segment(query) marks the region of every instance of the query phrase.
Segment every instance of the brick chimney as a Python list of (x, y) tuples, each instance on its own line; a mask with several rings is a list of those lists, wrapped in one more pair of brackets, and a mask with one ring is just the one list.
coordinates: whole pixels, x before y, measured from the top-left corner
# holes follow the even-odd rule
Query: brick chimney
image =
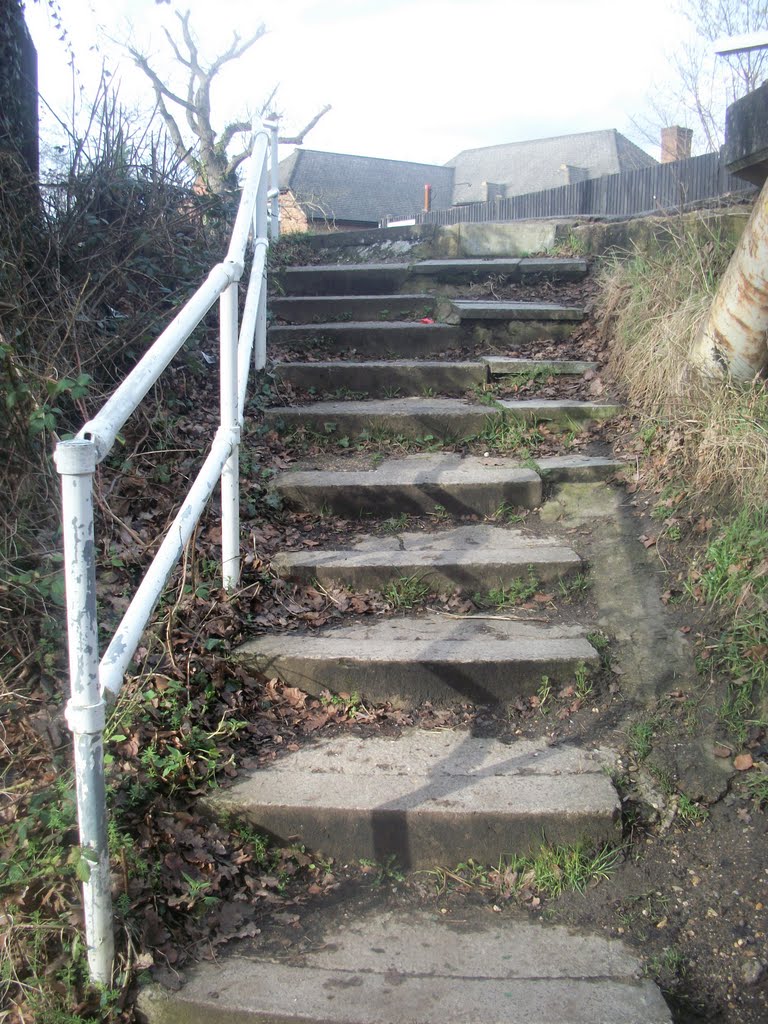
[(677, 126), (662, 127), (661, 136), (661, 162), (666, 163), (690, 158), (693, 133), (691, 129)]

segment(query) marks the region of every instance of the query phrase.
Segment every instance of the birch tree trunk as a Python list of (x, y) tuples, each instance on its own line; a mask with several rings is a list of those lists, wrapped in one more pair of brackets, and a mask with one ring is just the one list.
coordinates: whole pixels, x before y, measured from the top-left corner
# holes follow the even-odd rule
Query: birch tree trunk
[(768, 370), (768, 180), (759, 195), (741, 238), (719, 286), (706, 321), (695, 342), (690, 355), (691, 362), (707, 377), (728, 377), (735, 381), (747, 381)]

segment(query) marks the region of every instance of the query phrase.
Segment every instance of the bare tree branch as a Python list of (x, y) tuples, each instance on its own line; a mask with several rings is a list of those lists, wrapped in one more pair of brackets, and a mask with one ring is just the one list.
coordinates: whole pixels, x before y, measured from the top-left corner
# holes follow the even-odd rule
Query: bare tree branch
[(251, 155), (251, 149), (245, 149), (235, 156), (230, 158), (227, 165), (227, 174), (230, 175), (234, 174), (240, 165)]
[(132, 57), (135, 63), (147, 76), (150, 80), (157, 94), (166, 98), (185, 108), (192, 106), (192, 105), (173, 92), (164, 84), (156, 73), (149, 64), (147, 59), (144, 55), (128, 46), (128, 51)]
[[(236, 186), (236, 170), (250, 153), (246, 146), (229, 158), (227, 150), (237, 136), (250, 132), (252, 122), (243, 118), (237, 118), (228, 123), (219, 135), (213, 126), (211, 103), (211, 84), (225, 65), (242, 57), (266, 32), (264, 24), (259, 25), (254, 32), (244, 39), (235, 31), (228, 48), (208, 64), (203, 62), (190, 22), (190, 11), (176, 13), (180, 25), (175, 35), (166, 30), (165, 36), (178, 64), (186, 70), (186, 99), (166, 84), (150, 64), (148, 57), (135, 47), (125, 46), (135, 63), (150, 80), (157, 100), (157, 109), (165, 124), (177, 154), (213, 193), (221, 193)], [(331, 108), (327, 104), (296, 137), (279, 139), (284, 143), (301, 144), (308, 133)], [(174, 104), (184, 112), (189, 131), (196, 141), (194, 148), (187, 146), (180, 125), (168, 104)], [(274, 103), (276, 86), (262, 107), (262, 113)]]
[(280, 137), (279, 142), (285, 144), (299, 145), (303, 144), (305, 136), (313, 129), (323, 116), (333, 108), (328, 104), (322, 108), (300, 132), (293, 137)]
[(695, 38), (669, 58), (674, 80), (657, 89), (647, 103), (652, 116), (632, 121), (636, 128), (651, 141), (658, 143), (660, 129), (666, 125), (681, 124), (694, 129), (694, 145), (697, 150), (715, 151), (722, 145), (726, 106), (760, 85), (768, 73), (768, 54), (765, 50), (720, 57), (713, 56), (711, 44), (715, 39), (768, 29), (768, 0), (680, 0), (679, 9), (694, 29)]

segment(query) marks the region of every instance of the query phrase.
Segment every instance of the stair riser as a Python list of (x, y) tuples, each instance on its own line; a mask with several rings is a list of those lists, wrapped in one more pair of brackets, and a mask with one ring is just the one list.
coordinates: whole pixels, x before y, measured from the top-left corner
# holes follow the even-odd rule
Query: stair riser
[[(409, 267), (399, 264), (367, 268), (357, 267), (336, 267), (330, 270), (323, 267), (296, 268), (278, 272), (270, 277), (270, 290), (275, 290), (280, 296), (293, 295), (303, 296), (384, 295), (402, 290), (409, 277)], [(422, 290), (423, 278), (418, 287), (409, 291)]]
[(439, 514), (460, 517), (475, 515), (493, 517), (502, 505), (510, 507), (537, 508), (542, 502), (542, 480), (531, 473), (531, 479), (490, 484), (443, 486), (436, 482), (408, 485), (359, 486), (351, 489), (343, 486), (292, 482), (289, 477), (280, 481), (276, 488), (286, 504), (318, 513), (326, 512), (349, 518), (355, 518), (367, 515), (385, 518), (402, 514), (419, 516)]
[(425, 413), (415, 416), (404, 413), (375, 416), (366, 415), (363, 410), (347, 413), (315, 413), (310, 406), (292, 409), (265, 410), (265, 425), (271, 429), (291, 431), (301, 427), (329, 437), (357, 437), (364, 433), (382, 432), (411, 439), (431, 437), (438, 441), (455, 441), (482, 433), (493, 419), (501, 419), (501, 413), (491, 408), (486, 411), (474, 412), (470, 407), (465, 411), (449, 413)]
[(269, 300), (269, 308), (272, 314), (292, 324), (326, 323), (343, 316), (345, 320), (369, 320), (373, 321), (414, 318), (433, 315), (435, 304), (434, 297), (426, 295), (331, 296), (325, 297), (274, 297)]
[(354, 657), (313, 657), (262, 655), (255, 651), (236, 656), (248, 669), (279, 677), (285, 683), (317, 696), (323, 691), (359, 693), (364, 700), (375, 702), (390, 702), (398, 708), (412, 708), (426, 701), (439, 705), (470, 702), (481, 705), (510, 703), (520, 696), (535, 692), (545, 674), (556, 686), (571, 681), (579, 663), (596, 666), (598, 659), (590, 644), (584, 640), (550, 640), (545, 644), (519, 644), (520, 653), (510, 654), (508, 659), (462, 661), (458, 660), (417, 661), (399, 660), (371, 660)]
[(270, 328), (268, 334), (268, 347), (300, 349), (312, 352), (326, 352), (330, 354), (339, 354), (352, 350), (359, 356), (376, 360), (388, 357), (399, 358), (421, 358), (442, 354), (449, 350), (457, 348), (462, 344), (462, 333), (460, 328), (443, 324), (406, 326), (382, 324), (367, 327), (353, 324), (323, 324), (316, 326), (291, 326)]
[(330, 412), (315, 411), (311, 405), (301, 407), (272, 409), (265, 412), (265, 424), (271, 429), (289, 432), (301, 427), (328, 437), (359, 437), (364, 434), (382, 433), (415, 440), (431, 437), (437, 441), (452, 442), (480, 436), (505, 418), (507, 422), (529, 425), (544, 423), (557, 430), (578, 430), (594, 422), (602, 422), (621, 413), (620, 407), (608, 405), (573, 404), (560, 409), (537, 404), (533, 401), (527, 405), (520, 403), (521, 407), (510, 405), (501, 410), (493, 407), (480, 411), (474, 407), (448, 412), (425, 412), (415, 415), (397, 411), (387, 414), (367, 415), (362, 408)]
[(460, 284), (465, 285), (502, 278), (508, 281), (534, 284), (541, 281), (562, 282), (580, 280), (586, 276), (587, 267), (583, 260), (519, 259), (486, 261), (424, 261), (412, 265), (398, 264), (371, 266), (347, 266), (296, 268), (278, 272), (271, 277), (271, 287), (281, 295), (317, 296), (324, 295), (370, 295), (407, 290), (411, 292), (427, 290), (435, 292)]
[(395, 566), (350, 564), (337, 567), (283, 562), (279, 557), (272, 565), (281, 577), (310, 584), (314, 579), (324, 586), (341, 584), (357, 591), (372, 589), (382, 590), (386, 586), (403, 578), (416, 577), (438, 593), (449, 593), (458, 588), (466, 593), (485, 592), (498, 586), (508, 586), (515, 580), (527, 577), (532, 571), (541, 582), (554, 581), (579, 568), (582, 561), (574, 554), (564, 554), (557, 560), (538, 561), (533, 553), (526, 559), (522, 558), (516, 565), (508, 561), (478, 565), (427, 567), (417, 562), (399, 563)]
[[(431, 814), (422, 808), (412, 812), (385, 808), (372, 812), (306, 806), (299, 808), (261, 808), (255, 813), (243, 808), (239, 813), (248, 823), (271, 834), (284, 844), (290, 837), (312, 850), (346, 863), (363, 860), (384, 864), (392, 861), (403, 870), (426, 870), (441, 865), (453, 865), (464, 858), (464, 851), (471, 850), (473, 859), (481, 863), (496, 864), (505, 856), (536, 851), (546, 842), (558, 844), (592, 843), (596, 846), (622, 840), (617, 816), (604, 812), (565, 813), (561, 806), (556, 814), (543, 812), (535, 813), (481, 814), (447, 813)], [(549, 780), (526, 779), (529, 797), (540, 787), (543, 791), (552, 786)], [(514, 807), (514, 785), (510, 785), (510, 806)]]
[(501, 321), (497, 322), (483, 321), (462, 321), (462, 330), (463, 346), (483, 351), (495, 348), (512, 349), (540, 340), (567, 341), (579, 325), (577, 322), (537, 320), (528, 321)]
[(414, 263), (411, 269), (411, 275), (414, 280), (426, 282), (432, 291), (436, 285), (463, 285), (491, 280), (530, 284), (535, 284), (544, 281), (555, 283), (578, 281), (584, 279), (588, 270), (586, 262), (580, 259), (534, 258), (523, 258), (495, 259), (474, 261), (445, 259), (427, 260)]
[(358, 363), (337, 363), (333, 364), (317, 363), (276, 364), (272, 373), (279, 379), (299, 388), (312, 389), (319, 393), (334, 394), (341, 389), (374, 397), (417, 396), (430, 392), (446, 395), (459, 395), (470, 389), (487, 382), (487, 368), (481, 363), (459, 366), (438, 362), (401, 366), (392, 364)]
[(500, 357), (487, 357), (483, 360), (487, 363), (490, 379), (502, 379), (506, 377), (536, 373), (543, 371), (552, 376), (563, 375), (580, 376), (591, 370), (598, 371), (599, 363), (586, 361), (565, 360), (507, 359)]
[(458, 326), (443, 324), (406, 326), (385, 324), (367, 325), (339, 323), (279, 326), (270, 328), (268, 334), (268, 348), (279, 349), (286, 347), (304, 351), (340, 354), (353, 349), (357, 355), (373, 360), (385, 358), (422, 358), (442, 354), (453, 349), (468, 348), (483, 351), (497, 347), (516, 347), (540, 340), (564, 341), (570, 338), (579, 322), (531, 319), (507, 321), (464, 321)]
[(504, 407), (504, 414), (508, 420), (529, 425), (540, 423), (546, 423), (556, 429), (563, 430), (577, 429), (592, 422), (602, 422), (620, 414), (622, 410), (620, 406), (605, 404), (570, 402), (546, 404), (538, 403), (534, 400), (526, 401), (502, 400), (500, 404)]

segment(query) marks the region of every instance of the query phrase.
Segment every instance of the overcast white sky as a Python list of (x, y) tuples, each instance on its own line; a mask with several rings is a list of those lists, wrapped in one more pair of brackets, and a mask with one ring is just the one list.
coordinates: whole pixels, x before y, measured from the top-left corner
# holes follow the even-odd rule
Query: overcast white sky
[[(193, 21), (202, 54), (213, 57), (229, 43), (233, 30), (246, 37), (263, 21), (269, 32), (233, 67), (214, 98), (221, 121), (263, 98), (279, 82), (278, 104), (288, 129), (298, 129), (326, 102), (334, 107), (307, 138), (308, 148), (442, 164), (462, 149), (612, 127), (631, 135), (631, 117), (642, 115), (649, 91), (665, 77), (667, 55), (682, 42), (688, 27), (667, 0), (399, 0), (277, 0), (266, 6), (247, 0), (189, 0)], [(175, 25), (177, 4), (157, 4), (152, 0), (59, 0), (78, 69), (74, 90), (88, 100), (102, 59), (122, 82), (122, 100), (151, 107), (151, 88), (107, 37), (133, 39), (163, 66), (167, 47), (161, 27)], [(45, 3), (27, 3), (27, 21), (39, 52), (41, 94), (67, 120), (73, 77), (67, 67), (68, 54), (52, 28)], [(634, 139), (658, 157), (651, 145)]]

